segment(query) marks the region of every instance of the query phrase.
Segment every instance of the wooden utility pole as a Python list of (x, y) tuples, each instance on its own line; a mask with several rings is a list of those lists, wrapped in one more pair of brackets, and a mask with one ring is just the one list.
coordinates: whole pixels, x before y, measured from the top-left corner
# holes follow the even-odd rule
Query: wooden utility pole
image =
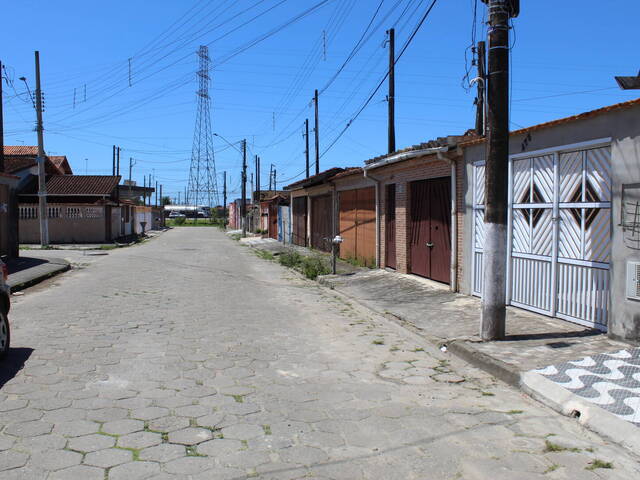
[(396, 147), (395, 136), (395, 74), (394, 76), (395, 68), (395, 29), (391, 28), (387, 32), (389, 36), (389, 73), (388, 96), (388, 153), (394, 152)]
[(315, 113), (315, 127), (314, 131), (315, 135), (315, 171), (317, 175), (319, 171), (319, 126), (318, 103), (318, 91), (316, 88), (314, 97)]
[(485, 41), (479, 41), (477, 47), (477, 59), (478, 63), (477, 68), (478, 79), (477, 86), (476, 111), (476, 133), (481, 136), (485, 135), (486, 122), (485, 107), (485, 103), (484, 99), (485, 95), (486, 69), (486, 58)]
[(246, 139), (242, 141), (243, 166), (242, 167), (242, 186), (241, 209), (241, 218), (242, 238), (246, 237), (246, 187), (247, 177), (246, 172), (247, 168), (246, 159)]
[(509, 19), (517, 13), (516, 0), (483, 0), (489, 7), (489, 43), (487, 85), (488, 120), (485, 177), (485, 215), (484, 222), (485, 240), (483, 252), (483, 283), (481, 324), (480, 333), (482, 340), (487, 341), (505, 339), (506, 299), (507, 235), (509, 132)]
[(306, 171), (306, 178), (310, 177), (309, 176), (309, 124), (309, 120), (305, 119), (305, 149)]
[(3, 118), (3, 100), (2, 83), (3, 79), (2, 68), (2, 63), (0, 60), (0, 173), (5, 172), (4, 151), (4, 141)]
[(224, 171), (223, 176), (223, 228), (227, 229), (226, 228), (227, 222), (227, 173), (228, 172)]
[(39, 51), (35, 51), (36, 87), (35, 93), (36, 99), (37, 127), (38, 149), (37, 166), (38, 164), (38, 182), (39, 186), (38, 195), (39, 199), (40, 237), (41, 246), (48, 246), (49, 242), (48, 223), (47, 198), (45, 175), (45, 155), (43, 141), (42, 96), (40, 74)]

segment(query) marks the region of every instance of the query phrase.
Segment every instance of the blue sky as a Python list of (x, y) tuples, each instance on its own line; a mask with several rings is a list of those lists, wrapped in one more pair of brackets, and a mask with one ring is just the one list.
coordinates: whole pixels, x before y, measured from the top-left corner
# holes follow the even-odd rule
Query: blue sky
[[(34, 112), (20, 76), (25, 76), (32, 90), (35, 86), (33, 51), (40, 50), (43, 91), (45, 95), (45, 149), (49, 154), (67, 155), (76, 174), (111, 174), (111, 144), (121, 145), (123, 172), (127, 171), (129, 157), (136, 159), (132, 177), (140, 183), (151, 172), (172, 198), (187, 185), (196, 110), (197, 48), (208, 43), (213, 66), (211, 90), (213, 131), (232, 142), (247, 138), (251, 169), (255, 153), (262, 157), (262, 186), (268, 181), (269, 164), (276, 165), (279, 185), (299, 179), (304, 167), (303, 121), (308, 117), (313, 126), (312, 90), (325, 87), (361, 37), (381, 0), (329, 0), (304, 18), (287, 23), (321, 0), (254, 0), (112, 1), (108, 2), (23, 0), (5, 4), (4, 39), (0, 57), (14, 86), (4, 85), (5, 145), (35, 145)], [(640, 2), (629, 0), (606, 2), (590, 0), (522, 2), (521, 15), (513, 21), (511, 128), (530, 125), (638, 97), (640, 93), (619, 91), (612, 76), (632, 75), (638, 72), (637, 20), (640, 16)], [(396, 128), (398, 149), (444, 135), (460, 134), (474, 125), (473, 91), (463, 87), (465, 71), (470, 65), (469, 48), (476, 2), (476, 41), (485, 38), (485, 4), (471, 0), (439, 0), (396, 67)], [(383, 46), (386, 30), (395, 24), (397, 53), (432, 0), (384, 0), (358, 52), (320, 97), (321, 170), (334, 166), (358, 166), (366, 159), (386, 153), (386, 84), (334, 145), (327, 149), (384, 76), (388, 53)], [(238, 197), (241, 159), (239, 153), (214, 136), (215, 160), (219, 177), (225, 169), (230, 177), (229, 198)], [(280, 31), (252, 45), (266, 34), (286, 24)], [(129, 57), (132, 73), (129, 87)]]

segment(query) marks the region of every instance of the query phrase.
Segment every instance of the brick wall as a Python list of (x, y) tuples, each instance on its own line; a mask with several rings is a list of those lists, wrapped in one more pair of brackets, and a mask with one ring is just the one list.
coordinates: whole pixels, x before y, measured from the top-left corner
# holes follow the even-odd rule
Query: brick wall
[[(386, 184), (396, 184), (396, 257), (397, 271), (403, 273), (409, 273), (411, 263), (409, 243), (410, 211), (409, 213), (410, 182), (426, 179), (451, 176), (451, 168), (448, 162), (439, 159), (434, 155), (430, 155), (397, 163), (371, 171), (372, 175), (381, 180), (381, 184), (379, 200), (380, 222), (380, 267), (385, 268), (386, 252), (385, 230), (386, 222)], [(458, 285), (462, 275), (463, 242), (464, 206), (463, 176), (464, 172), (462, 158), (457, 158), (456, 163), (457, 231), (456, 235), (457, 247), (457, 277)]]

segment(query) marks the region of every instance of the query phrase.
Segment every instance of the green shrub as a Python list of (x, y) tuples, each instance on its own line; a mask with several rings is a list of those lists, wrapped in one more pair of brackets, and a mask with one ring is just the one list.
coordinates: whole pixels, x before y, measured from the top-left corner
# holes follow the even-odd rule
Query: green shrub
[(174, 224), (177, 225), (181, 225), (185, 224), (186, 220), (186, 217), (177, 217), (173, 219)]
[(317, 256), (312, 257), (308, 257), (304, 258), (302, 268), (302, 273), (308, 278), (314, 280), (319, 276), (329, 274), (331, 271), (327, 261), (321, 257)]
[(293, 250), (289, 250), (288, 252), (281, 254), (278, 258), (280, 264), (287, 267), (292, 268), (297, 268), (302, 262), (302, 257), (297, 251)]

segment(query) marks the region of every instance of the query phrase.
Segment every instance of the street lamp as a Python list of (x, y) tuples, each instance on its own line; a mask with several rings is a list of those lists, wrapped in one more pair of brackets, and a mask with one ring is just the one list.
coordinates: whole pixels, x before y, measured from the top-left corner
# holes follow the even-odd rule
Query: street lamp
[(623, 90), (631, 90), (640, 89), (640, 71), (637, 76), (618, 76), (614, 77), (619, 86)]

